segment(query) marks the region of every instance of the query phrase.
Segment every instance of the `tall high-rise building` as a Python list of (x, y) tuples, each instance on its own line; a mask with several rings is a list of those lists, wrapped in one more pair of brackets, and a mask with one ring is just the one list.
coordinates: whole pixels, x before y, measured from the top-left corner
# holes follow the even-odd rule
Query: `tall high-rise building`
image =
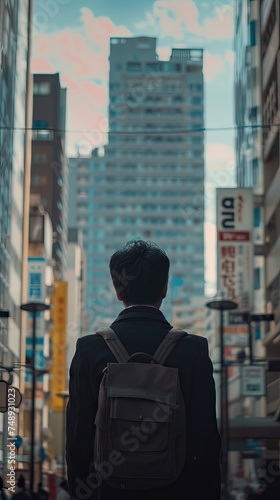
[[(26, 301), (27, 291), (28, 222), (31, 142), (30, 134), (27, 129), (31, 127), (32, 111), (32, 82), (30, 78), (30, 52), (33, 4), (33, 0), (24, 0), (20, 2), (13, 2), (2, 0), (0, 6), (0, 163), (0, 310), (8, 310), (11, 317), (7, 320), (0, 318), (0, 358), (1, 366), (11, 366), (16, 362), (25, 361), (25, 324), (20, 309), (21, 303)], [(7, 466), (7, 436), (8, 426), (6, 416), (0, 413), (0, 469)], [(14, 375), (14, 385), (19, 385), (18, 375)], [(23, 372), (21, 371), (21, 381), (23, 381)], [(1, 371), (2, 379), (5, 372)]]
[(114, 296), (108, 269), (108, 261), (113, 252), (130, 240), (139, 238), (153, 241), (165, 249), (171, 261), (169, 294), (162, 309), (171, 321), (171, 304), (180, 286), (180, 294), (187, 299), (204, 295), (204, 118), (203, 51), (199, 49), (173, 49), (170, 61), (160, 61), (156, 54), (156, 38), (137, 37), (133, 38), (112, 38), (110, 43), (109, 142), (103, 158), (93, 157), (89, 159), (78, 158), (70, 160), (70, 165), (77, 165), (70, 172), (70, 190), (76, 191), (70, 198), (70, 212), (72, 212), (72, 204), (76, 204), (76, 220), (70, 224), (83, 226), (86, 234), (87, 266), (87, 302), (89, 314), (113, 317), (121, 308)]
[(65, 152), (66, 95), (66, 88), (61, 88), (59, 74), (35, 74), (33, 85), (33, 126), (32, 149), (31, 180), (31, 193), (40, 195), (42, 205), (50, 216), (53, 228), (53, 250), (54, 268), (56, 275), (56, 279), (62, 279), (67, 267), (67, 236), (68, 232), (67, 223), (68, 193), (68, 167)]
[[(280, 358), (280, 309), (279, 300), (280, 278), (280, 155), (280, 131), (279, 127), (280, 105), (280, 64), (279, 60), (280, 48), (280, 6), (278, 0), (237, 0), (235, 4), (235, 45), (236, 53), (235, 74), (236, 96), (236, 123), (238, 127), (236, 138), (237, 164), (237, 181), (239, 186), (253, 187), (255, 203), (254, 214), (255, 251), (254, 264), (254, 312), (274, 313), (276, 321), (256, 325), (253, 329), (253, 341), (254, 355), (275, 358)], [(267, 373), (267, 392), (266, 405), (263, 405), (263, 412), (270, 416), (275, 416), (280, 403), (280, 384), (279, 373)], [(279, 459), (279, 442), (267, 440), (267, 446), (270, 450), (270, 458)], [(260, 400), (254, 402), (254, 415), (258, 414), (257, 406), (261, 404)]]
[[(280, 354), (276, 337), (280, 339), (279, 322), (280, 255), (279, 244), (280, 233), (278, 221), (280, 212), (279, 206), (280, 202), (279, 131), (279, 102), (280, 98), (279, 61), (280, 40), (279, 42), (280, 6), (276, 0), (255, 0), (251, 2), (240, 0), (236, 3), (235, 22), (236, 74), (236, 122), (238, 127), (236, 140), (237, 160), (237, 180), (239, 186), (254, 187), (255, 202), (255, 309), (264, 308), (260, 312), (274, 312), (276, 317), (276, 325), (264, 327), (262, 339), (269, 356)], [(260, 300), (256, 299), (260, 294)]]
[[(235, 113), (237, 129), (236, 134), (237, 182), (238, 187), (252, 187), (254, 192), (254, 246), (255, 250), (254, 263), (254, 312), (264, 312), (265, 304), (265, 292), (264, 288), (265, 272), (265, 233), (264, 229), (265, 207), (264, 194), (265, 190), (264, 177), (264, 164), (262, 156), (262, 130), (261, 126), (263, 122), (261, 92), (261, 68), (260, 35), (259, 24), (260, 20), (259, 1), (238, 0), (235, 5)], [(254, 346), (256, 355), (260, 356), (264, 355), (262, 339), (262, 327), (258, 323), (255, 330)]]

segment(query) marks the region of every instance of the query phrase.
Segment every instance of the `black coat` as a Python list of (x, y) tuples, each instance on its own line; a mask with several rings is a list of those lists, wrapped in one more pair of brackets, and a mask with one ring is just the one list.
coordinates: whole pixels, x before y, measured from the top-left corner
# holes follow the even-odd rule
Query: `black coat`
[[(208, 354), (208, 344), (206, 339), (195, 335), (188, 335), (179, 341), (167, 360), (166, 366), (178, 367), (181, 387), (185, 402), (187, 417), (187, 452), (185, 468), (176, 483), (168, 487), (150, 490), (123, 492), (112, 489), (106, 485), (102, 485), (102, 500), (121, 500), (125, 499), (136, 500), (220, 500), (220, 472), (219, 457), (221, 440), (217, 428), (215, 404), (215, 390), (212, 364)], [(66, 452), (68, 471), (68, 478), (71, 496), (79, 500), (94, 500), (98, 498), (97, 489), (93, 489), (88, 486), (90, 466), (94, 459), (93, 454), (95, 430), (94, 422), (97, 409), (99, 386), (102, 376), (102, 371), (109, 361), (114, 363), (115, 359), (103, 339), (97, 335), (89, 335), (78, 339), (76, 351), (70, 370), (69, 399), (67, 410), (67, 448)], [(146, 306), (135, 306), (122, 311), (111, 326), (123, 343), (129, 354), (141, 351), (153, 354), (171, 327), (160, 310)], [(128, 314), (132, 312), (141, 312), (138, 317), (129, 319)], [(148, 317), (143, 317), (144, 312)]]

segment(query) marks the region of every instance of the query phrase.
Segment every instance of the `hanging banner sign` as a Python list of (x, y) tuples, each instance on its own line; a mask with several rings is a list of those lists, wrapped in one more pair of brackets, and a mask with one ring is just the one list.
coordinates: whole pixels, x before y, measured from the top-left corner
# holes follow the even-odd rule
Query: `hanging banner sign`
[(54, 292), (52, 298), (52, 318), (53, 322), (52, 341), (52, 367), (51, 371), (52, 405), (52, 410), (56, 412), (63, 411), (63, 407), (64, 403), (62, 398), (57, 395), (57, 394), (66, 390), (67, 381), (66, 378), (66, 364), (67, 360), (66, 356), (67, 342), (67, 305), (68, 283), (65, 281), (54, 281)]
[(238, 303), (238, 308), (230, 313), (225, 313), (224, 340), (224, 345), (234, 347), (243, 347), (248, 345), (248, 328), (242, 317), (243, 312), (251, 311), (253, 306), (253, 261), (254, 257), (253, 238), (253, 194), (252, 189), (246, 188), (219, 188), (217, 191), (217, 287), (218, 291), (223, 293), (223, 298), (232, 300)]

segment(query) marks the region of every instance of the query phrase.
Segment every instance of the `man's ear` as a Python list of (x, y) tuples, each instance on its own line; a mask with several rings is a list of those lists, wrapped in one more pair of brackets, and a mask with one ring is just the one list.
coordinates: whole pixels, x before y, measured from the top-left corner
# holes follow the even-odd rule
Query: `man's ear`
[(120, 292), (116, 290), (116, 294), (117, 298), (119, 301), (123, 301), (122, 297)]

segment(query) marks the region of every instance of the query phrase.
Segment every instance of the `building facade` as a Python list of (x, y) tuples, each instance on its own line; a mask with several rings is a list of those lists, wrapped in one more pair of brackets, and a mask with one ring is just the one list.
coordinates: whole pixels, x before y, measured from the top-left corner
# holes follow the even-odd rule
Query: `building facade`
[[(28, 288), (27, 302), (36, 302), (50, 303), (50, 295), (53, 284), (52, 253), (52, 227), (49, 215), (44, 210), (40, 203), (40, 196), (31, 195), (30, 200), (29, 227), (28, 277)], [(40, 480), (43, 469), (51, 464), (47, 456), (49, 432), (48, 406), (50, 386), (49, 382), (50, 346), (50, 311), (39, 314), (36, 319), (35, 360), (36, 376), (35, 411), (35, 446), (34, 450), (35, 462), (34, 472), (35, 478), (34, 484), (37, 485)], [(27, 367), (25, 377), (24, 406), (21, 410), (24, 420), (23, 430), (21, 434), (23, 441), (23, 455), (19, 457), (20, 468), (28, 470), (30, 458), (31, 444), (31, 416), (32, 394), (32, 371)], [(26, 348), (25, 360), (28, 365), (32, 356), (32, 332), (33, 322), (32, 315), (25, 313), (27, 317)], [(44, 465), (41, 463), (44, 456)]]
[[(4, 0), (0, 3), (0, 149), (0, 220), (0, 310), (8, 310), (11, 317), (7, 320), (0, 319), (0, 365), (12, 366), (16, 363), (25, 362), (25, 321), (19, 306), (26, 301), (27, 291), (28, 222), (31, 142), (31, 138), (28, 130), (31, 126), (32, 112), (32, 82), (30, 78), (30, 53), (31, 49), (33, 4), (33, 0), (24, 0), (20, 2), (12, 2)], [(0, 413), (0, 430), (2, 437), (0, 445), (0, 468), (5, 468), (7, 464), (6, 456), (7, 452), (6, 442), (8, 425), (5, 420), (7, 416)], [(14, 375), (14, 384), (24, 390), (23, 369)], [(1, 369), (1, 379), (5, 374)]]
[[(261, 82), (261, 91), (263, 123), (267, 125), (263, 130), (262, 136), (264, 171), (265, 223), (265, 288), (267, 312), (273, 312), (275, 316), (275, 322), (266, 326), (264, 341), (268, 358), (280, 357), (280, 298), (279, 294), (280, 284), (280, 188), (280, 131), (279, 127), (280, 107), (280, 8), (278, 0), (263, 0), (260, 6), (260, 26)], [(270, 373), (267, 400), (267, 412), (272, 415), (280, 405), (280, 384), (279, 373)]]
[(173, 49), (170, 60), (164, 62), (157, 59), (155, 38), (138, 37), (134, 38), (112, 38), (110, 46), (110, 65), (109, 144), (102, 159), (94, 156), (90, 159), (79, 158), (69, 160), (78, 167), (71, 169), (76, 191), (70, 198), (69, 212), (72, 212), (72, 202), (77, 206), (76, 219), (70, 223), (85, 228), (85, 247), (87, 251), (87, 308), (92, 316), (114, 317), (122, 308), (115, 298), (109, 274), (108, 263), (113, 252), (132, 239), (152, 240), (165, 249), (171, 261), (170, 282), (170, 292), (163, 305), (163, 312), (171, 319), (172, 304), (178, 280), (187, 300), (193, 296), (204, 296), (204, 112), (203, 51), (199, 49)]
[[(254, 213), (255, 254), (254, 259), (254, 313), (274, 313), (275, 321), (255, 325), (253, 329), (253, 347), (255, 356), (263, 359), (280, 358), (280, 310), (279, 299), (280, 277), (280, 205), (279, 116), (280, 82), (279, 78), (280, 62), (280, 6), (278, 0), (238, 0), (235, 5), (235, 46), (236, 52), (235, 75), (236, 105), (236, 124), (238, 128), (236, 136), (237, 168), (237, 182), (239, 187), (253, 187), (255, 204)], [(266, 398), (254, 398), (247, 402), (247, 415), (266, 415), (272, 419), (276, 417), (280, 402), (280, 384), (279, 373), (267, 371), (267, 391)], [(279, 459), (279, 440), (266, 440), (267, 452), (262, 455), (268, 459)], [(271, 428), (271, 419), (267, 425)]]
[(68, 241), (67, 268), (66, 279), (68, 283), (68, 304), (67, 353), (67, 375), (68, 375), (72, 359), (75, 353), (77, 339), (84, 335), (85, 309), (85, 303), (84, 278), (85, 274), (84, 261), (84, 254), (83, 247), (82, 232), (74, 228), (69, 228), (68, 235)]
[(68, 197), (68, 167), (65, 152), (66, 95), (66, 88), (61, 88), (59, 74), (35, 74), (33, 85), (33, 125), (31, 179), (31, 194), (40, 194), (43, 207), (49, 213), (53, 228), (53, 251), (54, 267), (57, 279), (62, 279), (67, 267), (67, 219)]

